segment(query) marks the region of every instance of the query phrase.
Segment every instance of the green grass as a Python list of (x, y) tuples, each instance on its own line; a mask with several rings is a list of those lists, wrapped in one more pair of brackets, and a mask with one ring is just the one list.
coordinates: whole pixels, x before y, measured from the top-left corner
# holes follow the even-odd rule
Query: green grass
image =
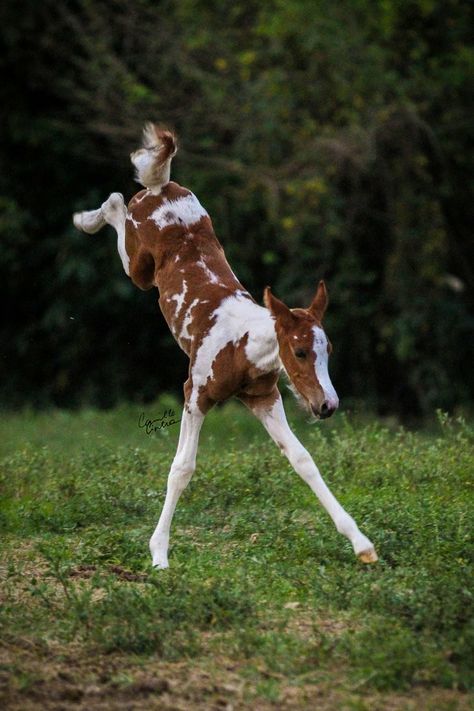
[(0, 525), (2, 540), (0, 632), (6, 656), (0, 658), (0, 683), (12, 708), (21, 708), (26, 698), (40, 699), (38, 707), (48, 707), (37, 689), (73, 655), (74, 694), (84, 695), (84, 668), (97, 685), (100, 670), (108, 689), (119, 695), (144, 674), (197, 675), (217, 668), (217, 686), (232, 674), (242, 705), (257, 709), (291, 700), (293, 708), (313, 708), (307, 696), (314, 688), (327, 705), (320, 708), (382, 708), (418, 699), (417, 708), (464, 708), (473, 685), (472, 495), (473, 491), (474, 427), (440, 416), (437, 431), (411, 432), (337, 415), (332, 422), (311, 426), (290, 406), (291, 420), (336, 495), (376, 545), (381, 562), (367, 568), (356, 561), (349, 543), (339, 535), (311, 492), (264, 434), (260, 425), (236, 403), (213, 411), (204, 425), (195, 476), (179, 503), (172, 530), (169, 571), (151, 571), (147, 543), (163, 504), (168, 469), (178, 437), (178, 425), (148, 436), (136, 425), (141, 411), (154, 418), (173, 405), (179, 417), (180, 405), (168, 399), (144, 408), (125, 406), (104, 414), (96, 411), (6, 414), (1, 421)]

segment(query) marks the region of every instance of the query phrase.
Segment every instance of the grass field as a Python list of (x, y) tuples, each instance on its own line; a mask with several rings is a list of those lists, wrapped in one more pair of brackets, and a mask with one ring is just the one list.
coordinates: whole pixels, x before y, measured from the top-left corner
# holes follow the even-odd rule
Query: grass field
[(472, 708), (474, 643), (472, 569), (474, 426), (442, 417), (430, 432), (411, 432), (338, 414), (331, 422), (311, 426), (290, 406), (290, 420), (336, 495), (377, 547), (380, 563), (365, 567), (355, 559), (350, 544), (338, 534), (311, 492), (263, 433), (261, 426), (236, 403), (212, 412), (204, 425), (195, 476), (179, 504), (172, 531), (169, 571), (151, 571), (147, 545), (163, 503), (167, 474), (178, 437), (178, 424), (148, 436), (137, 425), (141, 409), (152, 419), (173, 406), (179, 418), (180, 406), (170, 399), (143, 408), (125, 406), (109, 412), (82, 411), (3, 415), (1, 422), (0, 524), (2, 529), (0, 635), (0, 667), (1, 709), (228, 709), (346, 709), (354, 711), (400, 709), (443, 711)]

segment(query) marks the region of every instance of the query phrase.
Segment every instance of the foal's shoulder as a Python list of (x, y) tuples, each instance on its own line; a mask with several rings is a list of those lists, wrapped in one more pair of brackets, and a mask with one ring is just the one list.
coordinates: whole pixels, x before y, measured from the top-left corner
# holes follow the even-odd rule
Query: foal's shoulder
[(170, 181), (164, 186), (158, 194), (148, 189), (143, 189), (134, 195), (129, 202), (128, 209), (131, 211), (142, 206), (148, 208), (154, 208), (160, 205), (165, 201), (173, 201), (193, 194), (190, 190), (173, 181)]

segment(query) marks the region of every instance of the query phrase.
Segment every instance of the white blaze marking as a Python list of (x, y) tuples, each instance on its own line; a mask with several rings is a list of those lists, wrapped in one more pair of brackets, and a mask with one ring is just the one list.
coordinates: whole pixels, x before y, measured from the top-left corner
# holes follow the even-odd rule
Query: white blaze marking
[(337, 394), (331, 382), (328, 371), (328, 352), (327, 350), (328, 344), (326, 336), (324, 332), (320, 327), (314, 326), (312, 330), (314, 335), (313, 346), (313, 351), (315, 354), (315, 368), (316, 376), (323, 391), (330, 407), (337, 407), (339, 403)]
[(250, 362), (264, 372), (268, 372), (280, 368), (279, 350), (275, 332), (274, 321), (268, 310), (260, 306), (239, 292), (224, 298), (217, 309), (211, 314), (216, 320), (204, 338), (198, 351), (191, 371), (193, 389), (190, 400), (190, 407), (196, 406), (200, 387), (206, 384), (209, 377), (213, 377), (213, 364), (218, 354), (229, 343), (237, 344), (248, 333), (248, 339), (245, 348), (245, 353)]
[(165, 199), (161, 205), (147, 218), (154, 221), (160, 230), (167, 226), (174, 224), (182, 223), (188, 227), (198, 222), (204, 216), (209, 215), (199, 202), (195, 195), (191, 193), (175, 200), (169, 200)]

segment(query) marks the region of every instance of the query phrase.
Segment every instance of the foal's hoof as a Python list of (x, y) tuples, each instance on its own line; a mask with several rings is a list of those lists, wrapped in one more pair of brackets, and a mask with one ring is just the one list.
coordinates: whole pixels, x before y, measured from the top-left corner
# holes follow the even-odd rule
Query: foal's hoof
[(361, 551), (358, 555), (359, 560), (363, 563), (366, 564), (374, 563), (378, 561), (378, 557), (374, 547)]
[(73, 223), (77, 230), (84, 231), (83, 229), (82, 212), (77, 212), (73, 214)]
[(88, 234), (94, 234), (100, 230), (106, 223), (104, 217), (103, 217), (101, 208), (94, 210), (77, 212), (73, 214), (73, 223), (76, 228), (77, 229)]
[(152, 565), (153, 569), (158, 570), (166, 569), (170, 566), (169, 565), (167, 560), (153, 560)]

